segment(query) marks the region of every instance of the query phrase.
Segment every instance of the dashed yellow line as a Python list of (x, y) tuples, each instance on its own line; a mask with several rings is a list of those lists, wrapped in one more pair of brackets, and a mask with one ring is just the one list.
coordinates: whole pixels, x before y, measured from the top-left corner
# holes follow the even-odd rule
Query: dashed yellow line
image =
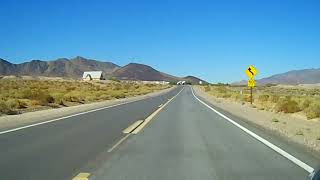
[(132, 134), (136, 134), (140, 132), (155, 116), (167, 105), (176, 97), (181, 93), (184, 88), (181, 91), (172, 98), (168, 99), (168, 100), (165, 104), (160, 107), (144, 120), (135, 130), (130, 133)]
[(135, 122), (134, 123), (124, 130), (123, 129), (123, 133), (127, 134), (130, 133), (136, 128), (143, 122), (143, 120), (139, 120)]
[(80, 173), (71, 180), (88, 180), (90, 175), (90, 173), (87, 173), (84, 172)]
[(122, 138), (113, 146), (108, 150), (109, 154), (111, 152), (125, 140), (131, 135), (130, 133), (128, 134)]
[[(126, 135), (122, 138), (113, 146), (107, 151), (110, 152), (111, 152), (124, 141), (132, 134), (136, 134), (142, 130), (146, 125), (149, 122), (153, 119), (156, 114), (157, 114), (168, 104), (177, 96), (182, 92), (184, 88), (181, 91), (172, 98), (169, 98), (167, 102), (165, 104), (161, 104), (157, 107), (160, 107), (144, 120), (139, 120), (135, 122), (123, 131)], [(89, 180), (90, 173), (89, 173), (84, 172), (80, 173), (71, 180)]]

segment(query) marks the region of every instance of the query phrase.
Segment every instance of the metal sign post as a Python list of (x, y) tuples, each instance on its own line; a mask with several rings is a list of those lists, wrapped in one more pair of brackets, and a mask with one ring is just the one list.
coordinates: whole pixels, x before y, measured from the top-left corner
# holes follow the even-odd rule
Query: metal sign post
[(257, 73), (257, 72), (256, 68), (251, 65), (245, 70), (245, 73), (248, 77), (249, 78), (248, 82), (248, 86), (250, 89), (250, 102), (252, 105), (253, 101), (253, 87), (255, 87), (255, 80), (253, 79), (254, 77)]
[(253, 102), (253, 97), (252, 93), (253, 87), (250, 87), (250, 90), (251, 94), (250, 92), (251, 96), (251, 105)]

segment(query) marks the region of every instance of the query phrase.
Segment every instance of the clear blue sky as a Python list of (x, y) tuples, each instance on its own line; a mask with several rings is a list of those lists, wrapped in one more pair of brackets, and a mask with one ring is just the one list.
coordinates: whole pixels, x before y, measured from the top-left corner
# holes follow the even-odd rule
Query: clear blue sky
[(20, 63), (27, 60), (34, 59), (51, 60), (61, 57), (71, 58), (78, 55), (89, 58), (101, 60), (108, 60), (120, 65), (124, 65), (132, 61), (150, 65), (159, 70), (178, 76), (195, 75), (212, 82), (230, 82), (245, 79), (244, 69), (250, 64), (256, 66), (259, 71), (257, 78), (265, 77), (273, 74), (295, 69), (320, 67), (320, 0), (313, 0), (258, 0), (254, 1), (238, 0), (203, 1), (199, 0), (190, 1), (184, 0), (179, 1), (167, 0), (116, 0), (112, 1), (104, 0), (98, 1), (92, 0), (78, 1), (60, 0), (51, 1), (47, 0), (31, 1), (2, 0), (0, 7), (0, 57), (15, 63)]

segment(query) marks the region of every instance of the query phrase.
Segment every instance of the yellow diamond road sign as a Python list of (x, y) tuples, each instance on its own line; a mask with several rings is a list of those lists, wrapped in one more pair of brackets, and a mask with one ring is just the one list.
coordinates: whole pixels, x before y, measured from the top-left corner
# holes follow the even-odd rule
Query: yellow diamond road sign
[(248, 82), (248, 87), (254, 87), (255, 85), (255, 80), (253, 79), (249, 79)]
[(251, 65), (245, 70), (245, 74), (250, 78), (248, 79), (252, 79), (257, 73), (257, 69)]

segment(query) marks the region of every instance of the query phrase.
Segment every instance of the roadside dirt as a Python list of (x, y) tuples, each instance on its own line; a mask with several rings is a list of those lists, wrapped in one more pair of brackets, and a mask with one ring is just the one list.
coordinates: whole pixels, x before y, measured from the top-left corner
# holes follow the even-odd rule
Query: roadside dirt
[(320, 152), (320, 119), (307, 120), (304, 116), (297, 114), (290, 114), (278, 113), (256, 109), (256, 108), (248, 103), (243, 104), (229, 100), (221, 98), (217, 98), (210, 95), (204, 91), (199, 87), (195, 86), (194, 89), (196, 94), (205, 99), (211, 103), (215, 106), (225, 110), (237, 116), (259, 125), (263, 127), (277, 132), (280, 134), (289, 138), (293, 141), (306, 146), (316, 151)]
[(11, 129), (23, 126), (41, 122), (66, 116), (95, 109), (126, 102), (130, 102), (139, 100), (160, 95), (170, 91), (176, 87), (172, 87), (167, 89), (161, 90), (144, 95), (127, 98), (120, 99), (110, 100), (99, 102), (92, 103), (60, 108), (56, 109), (50, 109), (42, 110), (15, 115), (10, 115), (0, 116), (0, 131)]

